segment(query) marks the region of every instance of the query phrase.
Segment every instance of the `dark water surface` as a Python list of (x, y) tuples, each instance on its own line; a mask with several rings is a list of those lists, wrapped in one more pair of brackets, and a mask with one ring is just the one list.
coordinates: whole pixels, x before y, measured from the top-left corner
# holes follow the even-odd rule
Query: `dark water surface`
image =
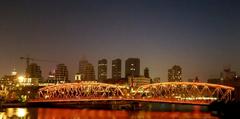
[(54, 119), (218, 119), (218, 117), (212, 116), (210, 112), (206, 111), (206, 107), (200, 106), (193, 106), (185, 105), (181, 106), (175, 105), (164, 105), (156, 106), (157, 105), (151, 107), (151, 111), (146, 110), (144, 111), (140, 111), (118, 110), (99, 110), (89, 109), (85, 109), (57, 108), (7, 108), (3, 109), (0, 113), (0, 119)]

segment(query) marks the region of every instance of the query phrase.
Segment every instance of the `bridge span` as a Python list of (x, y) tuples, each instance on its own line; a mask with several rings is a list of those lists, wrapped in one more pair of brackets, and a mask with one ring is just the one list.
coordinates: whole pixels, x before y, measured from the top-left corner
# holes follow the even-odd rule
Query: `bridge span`
[(60, 103), (69, 102), (93, 102), (106, 101), (104, 102), (113, 101), (124, 101), (151, 102), (178, 103), (185, 104), (208, 105), (212, 102), (216, 100), (222, 100), (226, 102), (232, 100), (232, 92), (235, 89), (232, 87), (222, 85), (205, 83), (185, 82), (166, 82), (150, 84), (141, 86), (137, 89), (133, 90), (128, 87), (124, 86), (110, 84), (91, 82), (81, 82), (79, 83), (69, 83), (43, 87), (43, 88), (39, 89), (38, 93), (38, 97), (29, 101), (29, 103), (37, 103), (46, 102), (57, 103), (62, 102)]

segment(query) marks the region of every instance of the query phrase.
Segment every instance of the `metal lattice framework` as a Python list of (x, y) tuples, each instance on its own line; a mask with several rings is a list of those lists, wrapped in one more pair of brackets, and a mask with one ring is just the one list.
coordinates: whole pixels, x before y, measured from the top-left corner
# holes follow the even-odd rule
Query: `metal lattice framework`
[(185, 82), (166, 82), (150, 84), (141, 86), (136, 90), (130, 90), (126, 87), (117, 85), (101, 83), (93, 82), (82, 82), (78, 83), (69, 83), (50, 86), (47, 86), (43, 88), (39, 89), (39, 97), (32, 102), (54, 102), (77, 101), (88, 101), (111, 100), (115, 100), (113, 101), (120, 100), (131, 101), (158, 102), (177, 103), (198, 104), (202, 104), (206, 105), (210, 104), (213, 100), (222, 100), (226, 102), (231, 100), (232, 95), (233, 87), (226, 86), (222, 85), (205, 83)]
[(144, 85), (138, 88), (135, 94), (136, 99), (137, 98), (144, 98), (151, 99), (166, 100), (174, 102), (188, 102), (197, 103), (208, 104), (215, 100), (221, 100), (226, 101), (226, 102), (231, 100), (232, 91), (235, 89), (232, 87), (222, 85), (205, 83), (187, 82), (164, 82), (162, 83), (158, 83), (146, 85)]
[(119, 97), (124, 96), (122, 89), (126, 87), (121, 86), (108, 84), (91, 82), (82, 82), (80, 83), (68, 83), (50, 86), (49, 86), (39, 89), (39, 98), (42, 99), (84, 99), (92, 99), (107, 98), (111, 97), (111, 98), (115, 97)]

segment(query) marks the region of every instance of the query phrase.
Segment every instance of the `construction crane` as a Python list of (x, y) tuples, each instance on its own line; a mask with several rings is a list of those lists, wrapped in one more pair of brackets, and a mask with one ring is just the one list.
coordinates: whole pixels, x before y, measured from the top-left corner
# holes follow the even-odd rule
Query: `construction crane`
[(26, 60), (26, 68), (29, 67), (30, 61), (30, 60), (33, 61), (34, 59), (27, 56), (28, 57), (20, 57), (20, 59), (24, 60), (22, 59)]
[(26, 57), (20, 57), (21, 60), (26, 60), (26, 77), (28, 77), (28, 71), (27, 71), (30, 64), (30, 61), (35, 61), (48, 62), (55, 62), (56, 64), (57, 61), (48, 60), (44, 60), (32, 58), (28, 56)]

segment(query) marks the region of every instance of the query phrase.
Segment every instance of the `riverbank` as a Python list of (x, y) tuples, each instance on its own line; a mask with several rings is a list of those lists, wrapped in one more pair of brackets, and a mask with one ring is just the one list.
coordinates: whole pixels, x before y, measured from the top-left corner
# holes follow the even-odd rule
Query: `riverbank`
[(222, 101), (216, 101), (212, 103), (208, 106), (210, 111), (212, 112), (212, 114), (217, 116), (221, 118), (223, 118), (236, 117), (236, 116), (238, 117), (240, 113), (240, 101), (233, 101), (226, 103)]
[(3, 108), (12, 108), (23, 107), (27, 107), (29, 106), (25, 103), (4, 103), (0, 106)]
[(95, 109), (114, 110), (119, 110), (146, 111), (180, 111), (185, 110), (183, 111), (191, 112), (192, 110), (192, 108), (196, 108), (195, 110), (203, 111), (205, 112), (209, 112), (208, 107), (208, 106), (193, 105), (181, 104), (162, 103), (147, 103), (143, 102), (139, 103), (140, 102), (122, 103), (109, 103), (111, 104), (106, 103), (88, 102), (78, 102), (60, 103), (43, 102), (39, 103), (6, 103), (1, 106), (4, 108), (16, 108), (20, 107), (33, 108), (66, 108), (85, 109)]

